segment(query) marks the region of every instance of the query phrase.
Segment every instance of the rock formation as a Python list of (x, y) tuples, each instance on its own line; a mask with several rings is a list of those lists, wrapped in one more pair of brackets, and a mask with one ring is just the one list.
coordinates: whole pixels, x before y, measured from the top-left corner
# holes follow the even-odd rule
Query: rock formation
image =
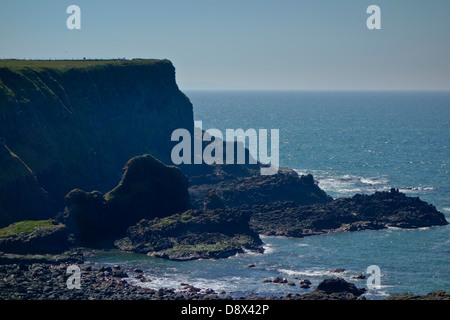
[(158, 218), (151, 220), (143, 220), (128, 229), (126, 237), (115, 242), (116, 246), (122, 250), (131, 251), (174, 260), (185, 260), (219, 258), (224, 258), (249, 250), (263, 252), (262, 242), (257, 233), (252, 230), (249, 225), (250, 212), (242, 210), (236, 210), (225, 207), (214, 193), (210, 192), (205, 202), (204, 210), (191, 210), (164, 218)]
[(167, 166), (150, 155), (142, 155), (130, 159), (125, 166), (123, 176), (119, 184), (112, 190), (104, 195), (97, 191), (87, 192), (77, 189), (71, 191), (66, 197), (66, 208), (64, 214), (64, 218), (71, 232), (84, 244), (114, 240), (123, 235), (126, 229), (142, 219), (152, 219), (158, 217), (163, 217), (187, 210), (191, 207), (189, 198), (187, 177), (183, 174), (179, 168), (172, 166)]
[(448, 224), (444, 215), (433, 206), (415, 197), (410, 197), (393, 189), (389, 192), (377, 192), (371, 195), (358, 194), (350, 198), (340, 198), (327, 203), (302, 206), (294, 202), (278, 202), (252, 207), (254, 213), (250, 222), (252, 227), (260, 233), (267, 235), (278, 235), (296, 237), (321, 234), (336, 231), (355, 231), (367, 229), (381, 229), (389, 227), (410, 228), (437, 226)]

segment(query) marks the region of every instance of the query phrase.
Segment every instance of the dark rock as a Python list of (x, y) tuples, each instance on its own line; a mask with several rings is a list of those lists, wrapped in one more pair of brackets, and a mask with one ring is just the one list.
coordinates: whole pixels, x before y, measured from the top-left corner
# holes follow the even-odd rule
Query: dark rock
[(218, 209), (226, 209), (226, 207), (220, 198), (216, 195), (214, 191), (210, 191), (207, 195), (204, 202), (203, 211), (213, 210)]
[(295, 299), (304, 300), (355, 300), (363, 294), (366, 290), (359, 289), (353, 284), (348, 282), (341, 278), (335, 279), (327, 279), (323, 280), (313, 292), (294, 297)]
[(24, 221), (15, 223), (4, 229), (4, 234), (0, 236), (0, 251), (7, 253), (18, 254), (55, 254), (62, 253), (70, 249), (72, 245), (68, 240), (68, 231), (65, 225), (60, 223), (55, 220), (47, 220), (43, 221)]
[(367, 277), (363, 274), (360, 274), (356, 276), (352, 276), (352, 279), (361, 280), (367, 279), (365, 278)]
[(331, 273), (341, 273), (345, 272), (345, 269), (343, 268), (338, 268), (330, 270)]
[[(188, 179), (179, 168), (172, 166), (167, 166), (152, 156), (149, 154), (133, 158), (127, 162), (122, 179), (117, 187), (110, 191), (104, 196), (114, 216), (120, 217), (120, 222), (128, 226), (137, 222), (142, 219), (152, 219), (158, 217), (163, 217), (187, 210), (191, 207), (188, 189)], [(122, 212), (127, 212), (126, 216)]]
[(257, 267), (253, 264), (251, 264), (246, 267), (250, 268), (254, 268)]
[(448, 292), (441, 290), (437, 290), (424, 295), (419, 295), (406, 293), (402, 294), (397, 294), (391, 295), (386, 298), (386, 300), (450, 300), (450, 292)]
[(96, 191), (88, 193), (77, 189), (70, 192), (66, 197), (65, 220), (71, 231), (81, 243), (87, 245), (107, 241), (111, 241), (123, 236), (127, 228), (142, 219), (152, 219), (156, 217), (165, 217), (190, 208), (187, 177), (178, 168), (165, 165), (150, 155), (142, 155), (129, 160), (124, 169), (124, 174), (118, 186), (103, 196), (100, 192)]
[(346, 292), (351, 293), (355, 295), (360, 295), (364, 292), (363, 291), (359, 289), (353, 284), (348, 282), (341, 278), (336, 278), (338, 279), (326, 279), (321, 282), (318, 286), (316, 290), (318, 291), (322, 291), (328, 294), (335, 293)]
[(444, 215), (433, 206), (417, 198), (409, 197), (402, 193), (397, 192), (377, 192), (371, 195), (362, 195), (358, 194), (350, 198), (340, 198), (327, 203), (308, 205), (300, 205), (292, 201), (276, 202), (252, 207), (253, 213), (250, 222), (252, 228), (261, 234), (296, 237), (301, 237), (339, 231), (354, 231), (370, 229), (375, 230), (389, 227), (414, 228), (444, 225), (448, 224)]
[(281, 277), (277, 277), (271, 281), (274, 283), (279, 283), (284, 284), (282, 283), (286, 283), (289, 281), (285, 278)]
[(99, 270), (101, 272), (106, 272), (104, 271), (108, 272), (112, 272), (112, 268), (109, 266), (101, 266)]
[(66, 203), (64, 222), (66, 223), (71, 234), (75, 235), (77, 241), (81, 244), (87, 244), (100, 241), (111, 238), (117, 232), (117, 228), (115, 226), (116, 222), (110, 211), (109, 211), (102, 193), (98, 191), (86, 192), (78, 189), (74, 189), (66, 195), (65, 199)]
[(319, 188), (311, 175), (303, 176), (299, 176), (295, 171), (288, 169), (281, 169), (277, 174), (264, 176), (260, 175), (230, 179), (210, 184), (198, 184), (194, 185), (189, 188), (192, 203), (197, 207), (201, 207), (210, 191), (213, 190), (226, 206), (231, 207), (237, 207), (259, 205), (264, 205), (273, 202), (293, 201), (300, 205), (331, 202), (332, 198)]
[(307, 279), (303, 279), (305, 280), (301, 280), (300, 283), (306, 285), (311, 285), (311, 281)]
[(120, 278), (127, 278), (128, 276), (128, 275), (125, 271), (121, 270), (118, 270), (114, 269), (112, 275), (113, 277)]
[(148, 254), (153, 256), (175, 260), (214, 259), (225, 258), (242, 252), (246, 249), (259, 252), (263, 252), (262, 242), (258, 234), (251, 230), (248, 222), (250, 218), (248, 212), (240, 210), (226, 209), (206, 210), (208, 211), (191, 210), (164, 218), (158, 218), (151, 220), (143, 220), (128, 229), (126, 237), (116, 241), (115, 245), (122, 250)]

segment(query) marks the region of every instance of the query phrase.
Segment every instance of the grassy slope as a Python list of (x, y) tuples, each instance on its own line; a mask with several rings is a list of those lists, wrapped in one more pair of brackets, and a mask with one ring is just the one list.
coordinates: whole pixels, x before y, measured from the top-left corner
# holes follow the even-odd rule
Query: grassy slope
[(17, 222), (10, 225), (4, 228), (0, 229), (0, 237), (4, 237), (12, 235), (16, 235), (25, 233), (26, 234), (30, 233), (38, 229), (45, 228), (53, 228), (56, 226), (60, 227), (63, 226), (54, 220), (51, 219), (47, 220), (29, 220)]

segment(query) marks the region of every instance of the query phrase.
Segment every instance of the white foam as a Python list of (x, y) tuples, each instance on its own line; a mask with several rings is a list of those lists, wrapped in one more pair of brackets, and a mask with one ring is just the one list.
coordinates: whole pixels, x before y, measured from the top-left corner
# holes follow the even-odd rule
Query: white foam
[(235, 291), (239, 289), (243, 279), (240, 277), (229, 277), (220, 279), (192, 278), (188, 278), (186, 275), (180, 274), (169, 275), (158, 277), (153, 277), (145, 276), (150, 281), (146, 282), (142, 282), (138, 279), (131, 277), (127, 279), (127, 282), (140, 287), (156, 290), (163, 288), (172, 289), (178, 292), (186, 290), (185, 286), (180, 285), (186, 283), (193, 287), (200, 288), (202, 293), (207, 289), (212, 289), (216, 291), (226, 290), (227, 291)]
[(388, 189), (387, 185), (389, 181), (386, 177), (362, 177), (345, 174), (343, 175), (328, 175), (322, 176), (317, 178), (319, 185), (323, 190), (347, 194), (361, 193), (366, 193), (378, 191)]
[(264, 244), (263, 247), (264, 250), (264, 254), (271, 254), (275, 252), (275, 249), (269, 244)]
[(443, 206), (442, 211), (447, 212), (449, 212), (450, 214), (450, 207), (444, 207)]
[(302, 170), (294, 169), (293, 169), (299, 176), (306, 175), (307, 175), (307, 172)]
[[(340, 196), (351, 196), (358, 193), (371, 194), (378, 191), (389, 191), (391, 187), (389, 184), (389, 179), (384, 176), (370, 177), (365, 177), (348, 174), (335, 174), (322, 170), (293, 169), (300, 175), (303, 175), (309, 173), (313, 174), (321, 189), (328, 193), (336, 193)], [(411, 187), (402, 187), (397, 189), (404, 193), (414, 193), (427, 192), (437, 190), (437, 187), (423, 186), (413, 186)], [(450, 208), (447, 208), (446, 212), (450, 212)]]
[(423, 191), (433, 191), (437, 189), (438, 188), (432, 187), (424, 187), (418, 186), (420, 187), (407, 187), (399, 188), (399, 192), (400, 191), (404, 193), (415, 193)]
[(320, 269), (315, 269), (297, 270), (281, 269), (277, 269), (278, 272), (286, 274), (290, 276), (295, 276), (314, 277), (320, 277), (327, 276), (331, 275), (331, 272), (326, 270)]

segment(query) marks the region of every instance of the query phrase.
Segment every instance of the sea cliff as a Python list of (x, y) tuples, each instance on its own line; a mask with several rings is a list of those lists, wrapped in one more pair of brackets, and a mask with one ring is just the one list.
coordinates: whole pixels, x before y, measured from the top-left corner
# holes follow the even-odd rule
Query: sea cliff
[(0, 162), (3, 168), (0, 172), (0, 227), (25, 219), (46, 219), (54, 216), (56, 212), (64, 210), (64, 196), (73, 189), (108, 191), (120, 181), (124, 164), (134, 156), (150, 153), (164, 162), (169, 162), (172, 145), (170, 139), (172, 131), (178, 128), (193, 129), (193, 114), (191, 102), (179, 89), (176, 83), (174, 66), (167, 60), (150, 60), (137, 59), (131, 60), (36, 61), (10, 60), (0, 60)]

